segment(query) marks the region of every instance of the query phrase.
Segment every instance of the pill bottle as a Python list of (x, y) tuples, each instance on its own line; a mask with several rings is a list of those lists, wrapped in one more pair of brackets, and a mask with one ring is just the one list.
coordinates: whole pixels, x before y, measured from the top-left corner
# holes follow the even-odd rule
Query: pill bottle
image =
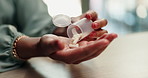
[(73, 35), (77, 34), (81, 34), (81, 39), (80, 40), (89, 35), (93, 30), (91, 26), (92, 25), (92, 21), (86, 18), (84, 18), (74, 23), (69, 26), (68, 25), (67, 34), (70, 39), (71, 37), (72, 39)]
[(55, 16), (52, 21), (54, 22), (52, 23), (58, 27), (67, 27), (68, 26), (67, 30), (67, 34), (69, 38), (71, 38), (75, 35), (77, 34), (81, 34), (81, 39), (80, 40), (89, 35), (93, 30), (91, 26), (92, 25), (92, 21), (86, 18), (84, 18), (74, 23), (71, 23), (71, 18), (69, 16), (61, 14), (60, 14), (56, 16)]

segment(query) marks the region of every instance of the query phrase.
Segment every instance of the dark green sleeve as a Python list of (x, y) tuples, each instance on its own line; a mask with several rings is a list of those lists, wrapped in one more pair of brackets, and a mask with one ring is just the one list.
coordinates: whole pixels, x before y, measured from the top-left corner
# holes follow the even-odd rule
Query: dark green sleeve
[(52, 22), (52, 18), (48, 13), (47, 7), (42, 0), (16, 0), (16, 7), (17, 17), (16, 15), (17, 19), (16, 18), (17, 22), (17, 23), (21, 32), (29, 36), (41, 36), (48, 33), (52, 33), (55, 28), (55, 27)]
[(13, 43), (17, 37), (22, 35), (24, 34), (19, 33), (14, 26), (10, 25), (0, 25), (0, 72), (2, 72), (6, 71), (20, 67), (23, 63), (24, 62), (13, 57), (12, 52)]

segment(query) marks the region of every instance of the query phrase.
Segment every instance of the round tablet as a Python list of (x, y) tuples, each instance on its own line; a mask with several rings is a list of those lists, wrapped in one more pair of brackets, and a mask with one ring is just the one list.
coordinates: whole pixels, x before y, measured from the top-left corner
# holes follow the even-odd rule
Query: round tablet
[(65, 27), (70, 25), (71, 23), (71, 18), (69, 16), (61, 14), (58, 14), (60, 15), (56, 15), (55, 18), (54, 16), (52, 20), (54, 25), (58, 27)]

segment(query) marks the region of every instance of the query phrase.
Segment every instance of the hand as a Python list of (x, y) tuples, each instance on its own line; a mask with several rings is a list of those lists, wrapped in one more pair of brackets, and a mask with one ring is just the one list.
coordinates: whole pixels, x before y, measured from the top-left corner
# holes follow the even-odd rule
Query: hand
[[(107, 25), (107, 20), (105, 19), (98, 19), (98, 16), (96, 12), (94, 11), (89, 11), (81, 15), (76, 17), (72, 17), (71, 20), (72, 18), (72, 23), (76, 22), (82, 19), (82, 18), (86, 18), (93, 21), (92, 26), (92, 27), (94, 30), (86, 39), (90, 40), (94, 40), (93, 39), (98, 37), (105, 33), (107, 33), (107, 31), (102, 29), (101, 28)], [(60, 27), (62, 28), (58, 27), (54, 32), (53, 34), (60, 35), (58, 36), (63, 36), (67, 37), (67, 27)]]
[(94, 11), (89, 11), (77, 17), (72, 17), (72, 21), (73, 23), (77, 21), (78, 21), (83, 18), (86, 18), (93, 21), (92, 26), (92, 28), (95, 30), (91, 33), (89, 33), (91, 34), (84, 39), (85, 40), (89, 40), (87, 41), (93, 40), (97, 40), (95, 39), (101, 36), (105, 33), (107, 33), (107, 30), (101, 29), (103, 27), (107, 25), (107, 20), (105, 19), (98, 19), (98, 16), (96, 12)]
[(48, 55), (51, 58), (55, 60), (61, 61), (69, 64), (77, 64), (82, 62), (93, 58), (97, 56), (101, 53), (102, 53), (104, 49), (108, 46), (111, 41), (117, 37), (117, 35), (115, 34), (104, 34), (99, 40), (91, 41), (80, 41), (79, 44), (80, 46), (76, 48), (69, 48), (69, 41), (70, 41), (69, 39), (65, 37), (61, 37), (53, 35), (54, 36), (48, 35), (46, 35), (41, 38), (40, 43), (42, 47), (42, 53), (43, 51), (46, 56)]
[(53, 59), (56, 60), (64, 62), (70, 64), (77, 64), (82, 62), (93, 58), (97, 56), (104, 51), (104, 49), (108, 46), (111, 41), (117, 37), (117, 35), (115, 34), (105, 34), (98, 39), (99, 40), (89, 41), (81, 41), (78, 43), (80, 46), (76, 48), (70, 48), (69, 46), (70, 40), (69, 38), (53, 35), (45, 35), (42, 37), (41, 38), (38, 45), (39, 45), (40, 52), (44, 53), (43, 54), (43, 56), (48, 56)]
[(117, 35), (112, 33), (113, 34), (105, 34), (101, 36), (98, 40), (90, 41), (86, 41), (84, 40), (79, 42), (80, 47), (74, 48), (69, 48), (69, 43), (70, 39), (67, 39), (69, 38), (53, 35), (45, 35), (41, 37), (34, 38), (30, 37), (26, 37), (21, 39), (17, 42), (17, 52), (22, 59), (28, 59), (32, 57), (48, 56), (55, 60), (63, 61), (64, 62), (70, 64), (77, 64), (82, 62), (93, 58), (97, 56), (104, 51), (104, 49), (108, 46), (111, 41), (117, 37)]

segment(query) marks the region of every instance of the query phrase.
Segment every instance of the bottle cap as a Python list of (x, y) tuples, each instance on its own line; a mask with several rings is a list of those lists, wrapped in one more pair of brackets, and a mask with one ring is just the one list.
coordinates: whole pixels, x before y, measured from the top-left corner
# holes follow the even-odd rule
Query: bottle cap
[(54, 16), (52, 20), (54, 25), (58, 27), (65, 27), (70, 25), (71, 23), (71, 18), (69, 16), (61, 14), (58, 14), (60, 15), (56, 15), (55, 18)]

